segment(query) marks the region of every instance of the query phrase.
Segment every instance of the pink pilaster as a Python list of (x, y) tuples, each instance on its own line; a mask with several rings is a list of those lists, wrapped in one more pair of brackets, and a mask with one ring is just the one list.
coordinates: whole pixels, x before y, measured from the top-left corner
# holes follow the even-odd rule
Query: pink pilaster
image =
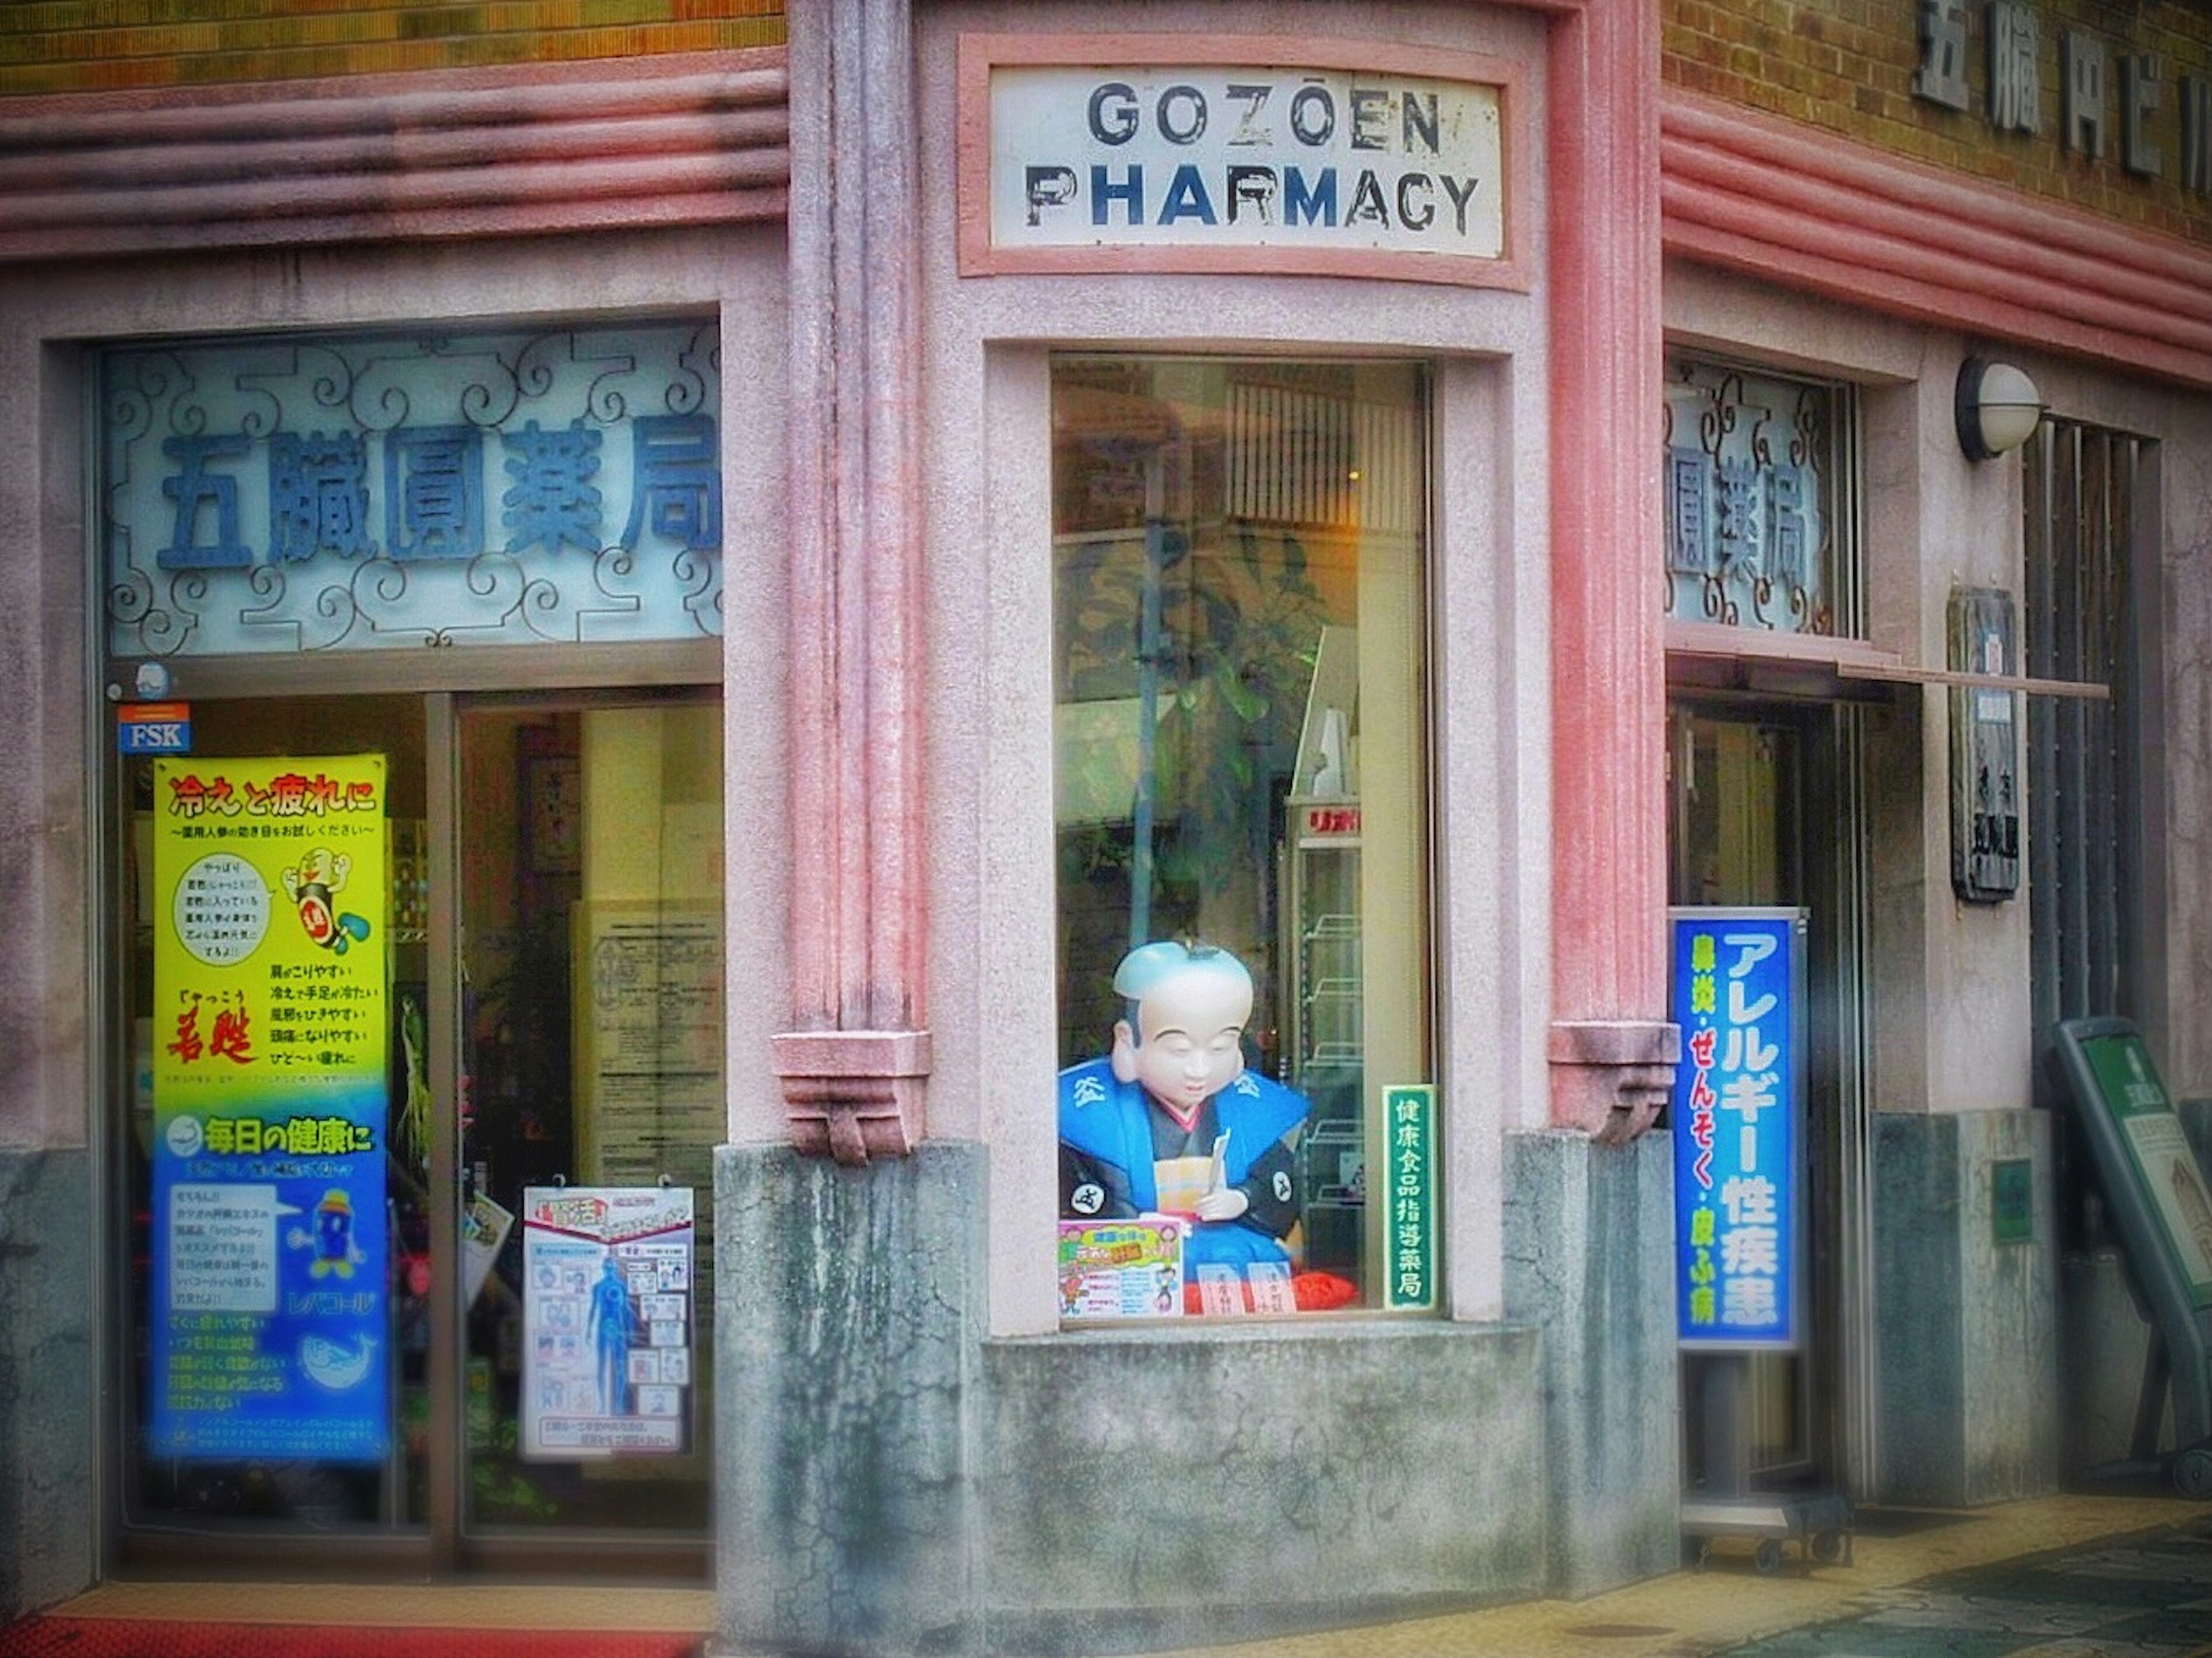
[(790, 111), (790, 585), (793, 1029), (774, 1041), (794, 1144), (850, 1164), (908, 1151), (921, 1139), (930, 1039), (923, 1025), (924, 893), (921, 875), (920, 547), (916, 404), (915, 102), (908, 0), (793, 0), (787, 10), (793, 98)]
[(1659, 590), (1662, 345), (1659, 9), (1649, 0), (1589, 0), (1553, 21), (1549, 84), (1553, 899), (1553, 1021), (1548, 1030), (1552, 1122), (1609, 1139), (1631, 1139), (1650, 1125), (1670, 1084), (1680, 1035), (1665, 1019), (1664, 665)]

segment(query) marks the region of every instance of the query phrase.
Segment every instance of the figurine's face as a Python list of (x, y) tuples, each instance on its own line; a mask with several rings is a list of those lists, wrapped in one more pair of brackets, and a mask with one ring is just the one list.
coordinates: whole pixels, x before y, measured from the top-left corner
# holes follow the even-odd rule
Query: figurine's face
[[(1207, 1099), (1236, 1080), (1244, 1067), (1241, 1034), (1251, 1011), (1251, 993), (1234, 978), (1215, 972), (1191, 970), (1170, 974), (1149, 990), (1139, 1005), (1139, 1041), (1127, 1053), (1136, 1080), (1180, 1118), (1188, 1120)], [(1116, 1036), (1127, 1033), (1125, 1021)]]

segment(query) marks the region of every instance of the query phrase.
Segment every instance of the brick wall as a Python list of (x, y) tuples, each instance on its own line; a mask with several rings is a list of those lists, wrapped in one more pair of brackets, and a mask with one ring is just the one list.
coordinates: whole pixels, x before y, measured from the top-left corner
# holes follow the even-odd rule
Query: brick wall
[[(2040, 132), (1998, 132), (1988, 117), (1990, 8), (1981, 0), (1966, 3), (1968, 109), (1959, 112), (1913, 94), (1921, 55), (1917, 0), (1660, 0), (1667, 83), (1838, 133), (1877, 148), (2167, 234), (2212, 242), (2212, 196), (2183, 188), (2182, 76), (2212, 82), (2212, 9), (2194, 0), (2024, 0), (2037, 25)], [(2068, 152), (2061, 144), (2061, 35), (2081, 29), (2104, 45), (2106, 112), (2112, 135), (2101, 161)], [(2161, 102), (2148, 131), (2164, 154), (2164, 177), (2141, 179), (2123, 168), (2118, 149), (2120, 57), (2146, 52), (2161, 58)]]
[(0, 94), (163, 87), (628, 57), (781, 44), (784, 38), (782, 0), (0, 0)]
[[(1969, 109), (1957, 112), (1912, 94), (1920, 58), (1917, 0), (1653, 0), (1662, 7), (1667, 82), (2167, 234), (2212, 243), (2212, 195), (2184, 187), (2180, 82), (2185, 75), (2212, 83), (2212, 10), (2197, 0), (2022, 0), (2039, 33), (2040, 133), (1999, 133), (1987, 118), (1989, 10), (1984, 0), (1967, 3)], [(784, 39), (782, 0), (0, 0), (0, 94), (171, 86), (622, 57), (777, 44)], [(2115, 139), (2101, 161), (2068, 152), (2060, 143), (2060, 37), (2069, 27), (2087, 32), (2106, 48), (2108, 117), (2118, 131), (2119, 57), (2130, 52), (2158, 54), (2164, 80), (2152, 134), (2164, 153), (2164, 176), (2142, 179), (2122, 167)]]

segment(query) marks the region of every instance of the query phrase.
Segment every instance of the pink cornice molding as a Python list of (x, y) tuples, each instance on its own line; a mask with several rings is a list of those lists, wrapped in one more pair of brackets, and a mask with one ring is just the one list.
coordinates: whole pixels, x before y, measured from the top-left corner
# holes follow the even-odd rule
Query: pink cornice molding
[(1611, 1139), (1632, 1138), (1650, 1126), (1670, 1084), (1679, 1034), (1665, 1019), (1664, 646), (1649, 574), (1656, 568), (1662, 530), (1657, 388), (1662, 377), (1659, 214), (1658, 10), (1649, 0), (1594, 0), (1556, 15), (1551, 27), (1549, 90), (1553, 737), (1553, 1020), (1547, 1038), (1553, 1123)]
[(783, 47), (591, 63), (0, 100), (0, 259), (13, 260), (273, 244), (289, 246), (781, 220), (786, 208), (787, 76)]
[(1662, 231), (1666, 252), (1925, 323), (2070, 353), (2197, 386), (2212, 386), (2212, 250), (2146, 232), (1766, 116), (1671, 89), (1662, 103)]

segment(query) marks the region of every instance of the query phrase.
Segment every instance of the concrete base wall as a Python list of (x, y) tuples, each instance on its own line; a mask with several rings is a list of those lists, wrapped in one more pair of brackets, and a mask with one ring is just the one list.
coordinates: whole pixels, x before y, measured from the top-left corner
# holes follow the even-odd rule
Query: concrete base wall
[[(1892, 1503), (1962, 1507), (2037, 1496), (2056, 1489), (2060, 1473), (2055, 1225), (2051, 1198), (2051, 1120), (2039, 1111), (1880, 1116), (1875, 1135), (1878, 1453), (1875, 1497)], [(2033, 1230), (2027, 1242), (1997, 1242), (1992, 1219), (1996, 1164), (2028, 1162)]]
[(976, 1524), (971, 1452), (984, 1316), (984, 1160), (979, 1148), (933, 1142), (909, 1157), (852, 1169), (781, 1148), (718, 1148), (715, 1162), (715, 1425), (718, 1637), (737, 1652), (971, 1654), (981, 1651)]
[(1563, 1135), (1532, 1137), (1513, 1152), (1516, 1295), (1556, 1327), (1351, 1318), (1270, 1324), (1206, 1323), (994, 1340), (984, 1335), (985, 1153), (977, 1146), (932, 1141), (913, 1157), (850, 1170), (775, 1147), (720, 1148), (716, 1157), (719, 1649), (885, 1654), (1081, 1654), (1233, 1640), (1540, 1594), (1567, 1578), (1583, 1589), (1668, 1568), (1676, 1559), (1674, 1421), (1663, 1144), (1614, 1151)]
[(0, 1151), (0, 1624), (88, 1588), (95, 1570), (97, 1470), (91, 1402), (97, 1399), (93, 1322), (97, 1303), (88, 1288), (100, 1281), (88, 1215), (94, 1214), (89, 1158), (84, 1152)]
[[(2115, 1248), (2067, 1255), (2062, 1264), (2061, 1329), (2062, 1472), (2068, 1481), (2087, 1482), (2130, 1457), (2145, 1363), (2149, 1352), (2150, 1326), (2134, 1299), (2122, 1254)], [(2167, 1448), (2173, 1444), (2169, 1402), (2162, 1400), (2157, 1445)]]
[(1680, 1564), (1679, 1363), (1674, 1323), (1673, 1169), (1670, 1137), (1652, 1133), (1625, 1147), (1605, 1146), (1575, 1133), (1530, 1133), (1508, 1137), (1505, 1178), (1506, 1294), (1509, 1316), (1541, 1328), (1550, 1594), (1576, 1598), (1673, 1569)]
[(979, 1464), (988, 1651), (1047, 1654), (1105, 1652), (1212, 1643), (1538, 1594), (1544, 1582), (1537, 1333), (1534, 1330), (1425, 1322), (1104, 1333), (993, 1344), (987, 1354)]

